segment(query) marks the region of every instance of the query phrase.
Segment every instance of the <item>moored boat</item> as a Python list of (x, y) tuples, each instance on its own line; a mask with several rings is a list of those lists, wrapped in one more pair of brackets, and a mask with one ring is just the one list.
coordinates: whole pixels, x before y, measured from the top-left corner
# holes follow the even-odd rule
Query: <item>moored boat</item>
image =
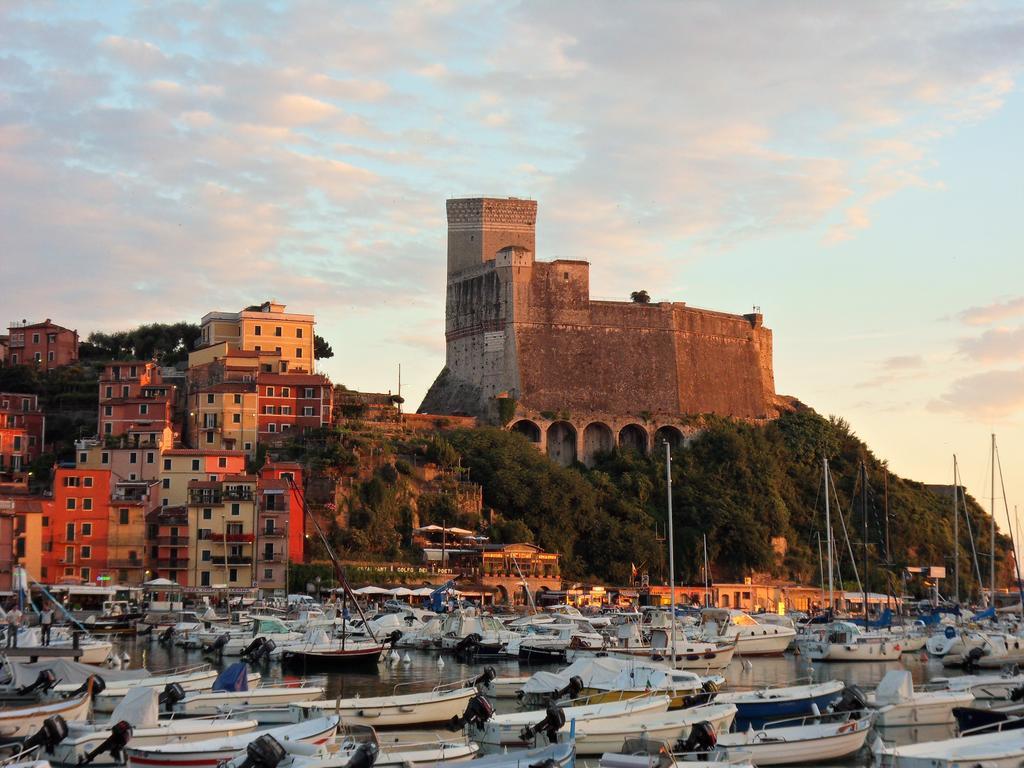
[(840, 759), (859, 752), (863, 747), (872, 727), (874, 713), (847, 719), (846, 712), (841, 715), (823, 718), (815, 716), (772, 722), (757, 730), (752, 728), (736, 733), (725, 733), (718, 736), (715, 752), (728, 754), (730, 750), (739, 750), (748, 755), (755, 765), (762, 766), (802, 763), (820, 765), (826, 761)]
[(831, 703), (841, 697), (845, 684), (840, 681), (833, 680), (824, 682), (793, 686), (768, 687), (749, 691), (729, 691), (718, 694), (715, 699), (716, 703), (731, 703), (737, 707), (736, 721), (739, 728), (753, 727), (758, 728), (767, 721), (819, 713), (825, 711)]

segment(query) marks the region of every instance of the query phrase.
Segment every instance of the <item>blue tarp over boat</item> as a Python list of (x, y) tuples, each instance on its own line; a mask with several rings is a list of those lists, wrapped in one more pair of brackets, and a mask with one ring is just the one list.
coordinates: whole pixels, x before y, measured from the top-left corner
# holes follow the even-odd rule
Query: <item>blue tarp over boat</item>
[(222, 671), (216, 679), (212, 687), (212, 691), (238, 692), (248, 690), (248, 668), (246, 662), (237, 662)]

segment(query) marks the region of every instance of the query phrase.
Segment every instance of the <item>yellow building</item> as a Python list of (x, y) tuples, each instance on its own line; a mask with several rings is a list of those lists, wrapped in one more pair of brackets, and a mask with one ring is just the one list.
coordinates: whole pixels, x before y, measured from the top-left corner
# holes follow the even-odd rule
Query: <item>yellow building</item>
[(247, 590), (255, 587), (253, 564), (257, 518), (257, 476), (241, 475), (227, 475), (221, 481), (193, 480), (188, 485), (188, 527), (190, 534), (189, 561), (189, 584), (197, 587), (222, 588)]
[(22, 566), (33, 579), (42, 579), (43, 531), (49, 524), (49, 507), (52, 507), (52, 500), (35, 497), (9, 497), (15, 513), (13, 550), (15, 564)]
[(241, 450), (251, 457), (254, 453), (258, 440), (258, 397), (255, 382), (221, 382), (191, 392), (189, 403), (189, 434), (192, 442), (197, 448), (211, 450)]
[(239, 312), (210, 312), (202, 318), (202, 347), (225, 342), (231, 346), (246, 351), (265, 352), (278, 355), (287, 371), (304, 370), (310, 372), (314, 370), (314, 316), (285, 312), (286, 306), (274, 301), (267, 301), (259, 305), (250, 306)]
[(189, 484), (196, 480), (216, 481), (231, 475), (244, 474), (246, 457), (242, 451), (191, 449), (172, 449), (164, 452), (161, 458), (160, 485), (156, 492), (160, 499), (159, 506), (166, 507), (185, 506), (189, 499)]

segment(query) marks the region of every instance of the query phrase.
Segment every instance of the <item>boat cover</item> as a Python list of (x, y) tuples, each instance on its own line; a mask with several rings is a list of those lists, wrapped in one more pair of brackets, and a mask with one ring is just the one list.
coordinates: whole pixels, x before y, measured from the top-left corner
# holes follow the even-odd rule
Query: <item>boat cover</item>
[(154, 687), (136, 687), (130, 689), (117, 705), (111, 714), (109, 722), (114, 723), (121, 721), (126, 721), (134, 727), (154, 727), (158, 724), (159, 716), (159, 693)]
[(875, 696), (876, 703), (880, 705), (904, 703), (912, 700), (914, 695), (911, 673), (906, 670), (893, 670), (886, 673), (876, 689)]
[(221, 672), (216, 679), (212, 687), (212, 691), (236, 692), (248, 690), (248, 670), (246, 662), (236, 662)]
[(637, 665), (635, 661), (605, 657), (581, 658), (557, 673), (541, 671), (533, 674), (522, 687), (523, 694), (549, 694), (566, 687), (573, 676), (579, 676), (585, 687), (607, 689), (623, 671)]
[(84, 664), (62, 658), (55, 658), (32, 663), (7, 661), (7, 666), (12, 676), (11, 687), (19, 687), (32, 684), (42, 670), (51, 670), (59, 684), (82, 685), (90, 676), (97, 675), (103, 678), (108, 684), (117, 681), (128, 681), (149, 678), (151, 674), (145, 669), (122, 670), (112, 670)]

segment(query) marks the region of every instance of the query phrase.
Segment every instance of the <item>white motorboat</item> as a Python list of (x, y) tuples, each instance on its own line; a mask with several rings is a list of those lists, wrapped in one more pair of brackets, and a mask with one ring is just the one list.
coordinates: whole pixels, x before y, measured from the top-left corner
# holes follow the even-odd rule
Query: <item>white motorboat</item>
[[(469, 736), (478, 743), (496, 746), (530, 746), (538, 724), (547, 717), (548, 712), (534, 710), (491, 716), (483, 722), (469, 722)], [(608, 703), (555, 707), (563, 716), (562, 724), (575, 719), (577, 727), (586, 721), (607, 718), (633, 717), (642, 714), (653, 715), (667, 712), (670, 701), (668, 696), (651, 696)]]
[(506, 644), (515, 638), (516, 634), (508, 629), (494, 617), (477, 615), (464, 609), (445, 617), (440, 638), (440, 645), (443, 650), (459, 653), (465, 652), (486, 655), (498, 655)]
[(228, 640), (221, 649), (224, 656), (229, 657), (236, 657), (241, 655), (257, 638), (261, 638), (265, 641), (273, 641), (276, 646), (303, 640), (303, 633), (292, 630), (280, 618), (265, 616), (252, 616), (252, 627), (249, 631), (230, 635)]
[(951, 625), (947, 625), (943, 632), (934, 634), (926, 640), (925, 647), (929, 655), (941, 658), (952, 653), (964, 655), (974, 648), (983, 646), (987, 638), (985, 633), (972, 631), (959, 631)]
[[(718, 671), (727, 667), (732, 660), (737, 647), (735, 640), (727, 642), (706, 642), (688, 639), (680, 632), (677, 636), (675, 646), (675, 666), (679, 669), (704, 672)], [(605, 652), (586, 649), (569, 649), (566, 653), (566, 660), (570, 662), (587, 658), (606, 658), (643, 660), (647, 662), (671, 662), (670, 640), (663, 630), (652, 630), (652, 645), (621, 647)]]
[(340, 715), (345, 725), (367, 725), (375, 727), (407, 727), (433, 725), (446, 723), (463, 714), (469, 700), (478, 695), (477, 689), (465, 681), (454, 686), (444, 686), (423, 692), (373, 697), (360, 697), (345, 699), (326, 699), (321, 701), (294, 703), (288, 706), (289, 714), (296, 722), (307, 718), (330, 714)]
[(956, 738), (910, 744), (902, 746), (888, 747), (877, 737), (872, 746), (875, 768), (1018, 768), (1024, 760), (1024, 730), (1016, 729), (1001, 732), (967, 735)]
[[(264, 686), (248, 689), (248, 666), (243, 662), (237, 662), (221, 672), (210, 691), (198, 691), (186, 692), (183, 697), (170, 699), (164, 704), (170, 712), (183, 716), (211, 716), (231, 712), (272, 707), (282, 707), (292, 703), (319, 700), (323, 698), (324, 688), (320, 686)], [(177, 691), (178, 696), (183, 692)]]
[(696, 723), (709, 723), (716, 732), (727, 732), (732, 725), (736, 712), (736, 707), (730, 704), (719, 704), (715, 703), (658, 714), (642, 713), (627, 717), (604, 718), (576, 723), (573, 737), (568, 728), (561, 729), (557, 735), (559, 742), (569, 744), (575, 739), (577, 755), (597, 755), (615, 750), (621, 746), (626, 739), (640, 737), (672, 743), (687, 737)]
[(418, 649), (423, 650), (440, 647), (441, 639), (446, 617), (441, 615), (435, 615), (427, 620), (420, 628), (405, 633), (394, 643), (397, 647)]
[(844, 715), (823, 718), (813, 716), (769, 723), (757, 730), (750, 728), (741, 732), (719, 734), (715, 752), (727, 754), (733, 750), (739, 750), (758, 766), (808, 763), (817, 765), (852, 755), (861, 750), (872, 727), (874, 713), (848, 719)]
[(245, 751), (247, 746), (261, 735), (268, 734), (280, 743), (297, 742), (308, 745), (319, 745), (327, 743), (337, 732), (339, 717), (325, 717), (262, 731), (254, 731), (236, 736), (183, 743), (134, 747), (130, 745), (126, 750), (128, 765), (140, 768), (213, 768)]
[[(253, 731), (259, 725), (256, 720), (235, 720), (222, 718), (159, 720), (158, 694), (155, 688), (133, 688), (121, 701), (107, 721), (102, 723), (86, 722), (72, 722), (68, 724), (69, 734), (54, 749), (51, 759), (61, 764), (79, 765), (86, 762), (95, 765), (123, 765), (123, 748), (129, 743), (134, 747), (175, 744), (235, 736)], [(132, 729), (125, 730), (121, 723), (127, 723)]]
[(515, 656), (524, 661), (544, 662), (565, 660), (568, 648), (601, 650), (605, 643), (605, 638), (588, 624), (582, 621), (565, 623), (550, 623), (531, 627), (524, 633), (515, 636), (504, 646), (503, 655)]
[(797, 646), (800, 653), (812, 661), (831, 662), (874, 662), (897, 661), (903, 653), (899, 641), (883, 635), (866, 632), (852, 622), (836, 621), (807, 631), (797, 639)]
[(977, 699), (1000, 700), (1007, 699), (1014, 690), (1024, 687), (1024, 674), (1015, 674), (1007, 672), (1000, 674), (966, 675), (951, 677), (932, 677), (928, 687), (932, 689), (956, 691), (968, 691)]
[(970, 706), (975, 697), (969, 691), (915, 691), (910, 672), (905, 670), (890, 670), (883, 678), (874, 692), (867, 694), (867, 705), (877, 712), (876, 724), (883, 727), (948, 724), (954, 722), (953, 711), (954, 707)]
[(673, 669), (662, 664), (629, 663), (611, 682), (604, 679), (592, 679), (590, 684), (582, 689), (580, 696), (592, 703), (599, 703), (655, 694), (663, 694), (671, 697), (670, 710), (708, 702), (726, 681), (720, 676), (701, 677), (690, 671)]
[(742, 656), (782, 655), (798, 633), (793, 627), (779, 624), (760, 623), (748, 614), (740, 610), (721, 608), (706, 608), (701, 613), (701, 626), (705, 639), (712, 641), (737, 641), (736, 653)]
[(58, 715), (66, 721), (87, 720), (91, 706), (91, 683), (88, 690), (80, 696), (56, 702), (20, 707), (14, 707), (0, 710), (0, 737), (7, 739), (20, 739), (36, 733), (47, 718)]
[(1024, 642), (1021, 638), (1011, 634), (993, 632), (984, 634), (985, 641), (966, 650), (952, 651), (942, 657), (943, 666), (951, 667), (962, 666), (966, 668), (996, 669), (1024, 663)]

